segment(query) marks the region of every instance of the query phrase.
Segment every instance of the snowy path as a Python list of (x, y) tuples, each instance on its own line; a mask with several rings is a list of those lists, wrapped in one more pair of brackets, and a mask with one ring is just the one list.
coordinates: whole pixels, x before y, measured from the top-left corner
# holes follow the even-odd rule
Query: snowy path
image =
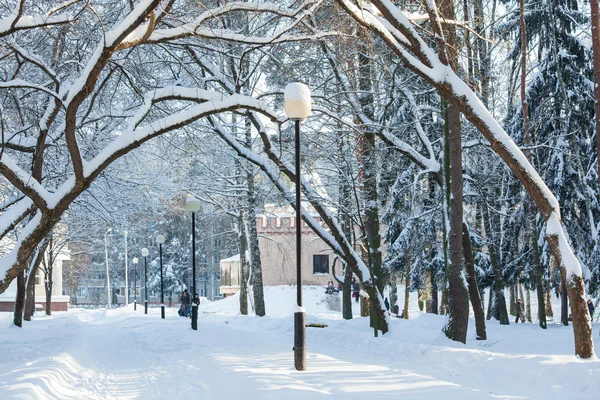
[(477, 342), (470, 339), (466, 346), (450, 342), (439, 335), (443, 317), (424, 314), (412, 321), (393, 320), (390, 334), (374, 339), (365, 319), (342, 321), (337, 314), (309, 314), (308, 320), (326, 323), (330, 327), (323, 329), (308, 328), (308, 372), (298, 372), (293, 369), (292, 336), (292, 318), (288, 316), (246, 317), (224, 312), (212, 312), (208, 306), (200, 316), (199, 331), (191, 331), (188, 319), (178, 317), (174, 309), (168, 311), (166, 320), (161, 320), (157, 308), (146, 316), (141, 309), (97, 310), (93, 311), (73, 310), (50, 317), (38, 317), (21, 329), (10, 327), (9, 315), (0, 315), (0, 399), (26, 398), (47, 399), (164, 399), (189, 398), (213, 400), (243, 395), (247, 399), (275, 399), (280, 400), (341, 398), (350, 400), (371, 398), (446, 399), (529, 399), (559, 396), (571, 399), (597, 399), (600, 392), (600, 361), (581, 361), (572, 355), (572, 328), (554, 325), (544, 332), (532, 324), (501, 326), (492, 323), (488, 325), (489, 342)]
[[(0, 377), (0, 398), (74, 398), (103, 399), (114, 398), (171, 399), (192, 394), (198, 399), (215, 399), (245, 393), (252, 399), (291, 399), (324, 398), (334, 394), (345, 393), (344, 398), (363, 398), (366, 392), (392, 398), (400, 391), (414, 398), (426, 398), (442, 388), (447, 394), (455, 393), (461, 398), (480, 398), (476, 394), (453, 383), (441, 381), (409, 371), (355, 361), (358, 357), (334, 356), (309, 350), (308, 359), (309, 371), (300, 374), (293, 369), (290, 336), (252, 329), (240, 321), (241, 317), (205, 317), (196, 333), (188, 329), (189, 320), (180, 318), (171, 311), (165, 321), (161, 321), (155, 309), (147, 316), (139, 312), (116, 310), (107, 319), (105, 311), (75, 311), (37, 320), (21, 332), (13, 327), (8, 329), (12, 333), (24, 333), (9, 341), (0, 340), (0, 354), (13, 354), (8, 360), (1, 358), (2, 370)], [(288, 321), (269, 321), (288, 325)], [(229, 325), (230, 318), (238, 321)]]

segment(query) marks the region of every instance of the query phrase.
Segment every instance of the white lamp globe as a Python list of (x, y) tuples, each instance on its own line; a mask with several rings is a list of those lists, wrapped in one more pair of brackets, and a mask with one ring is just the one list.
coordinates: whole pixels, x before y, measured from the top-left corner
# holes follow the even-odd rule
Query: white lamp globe
[(200, 210), (201, 204), (200, 200), (192, 196), (190, 196), (186, 198), (186, 204), (185, 206), (187, 211), (192, 212), (196, 212)]
[(160, 234), (156, 236), (156, 242), (159, 244), (164, 244), (165, 242), (165, 236), (161, 234)]
[(137, 257), (134, 257), (132, 261), (133, 261), (134, 264), (137, 264), (139, 260), (138, 259)]
[(284, 90), (284, 111), (289, 118), (293, 120), (304, 120), (311, 114), (311, 98), (310, 89), (305, 84), (294, 82), (287, 85)]
[(142, 251), (142, 256), (147, 257), (149, 253), (148, 249), (146, 248), (142, 248), (141, 253)]

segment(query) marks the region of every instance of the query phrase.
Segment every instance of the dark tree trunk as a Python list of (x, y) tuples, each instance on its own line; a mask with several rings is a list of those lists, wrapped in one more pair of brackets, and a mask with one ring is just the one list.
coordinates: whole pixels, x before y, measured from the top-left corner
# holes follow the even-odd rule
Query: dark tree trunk
[(343, 319), (349, 320), (353, 318), (352, 303), (352, 273), (348, 267), (346, 266), (344, 270), (344, 279), (342, 289), (342, 313)]
[[(250, 165), (250, 169), (247, 175), (248, 201), (247, 220), (249, 231), (249, 240), (248, 247), (250, 252), (252, 271), (252, 283), (254, 300), (255, 314), (258, 316), (263, 316), (266, 314), (264, 297), (261, 259), (256, 223), (256, 211), (257, 203), (254, 179), (254, 167)], [(251, 148), (252, 142), (249, 120), (246, 126), (246, 146)], [(301, 227), (296, 227), (296, 229), (301, 229)]]
[(17, 292), (15, 302), (13, 321), (15, 326), (22, 327), (23, 310), (25, 302), (26, 282), (26, 277), (24, 272), (20, 272), (17, 276)]
[(240, 259), (240, 275), (239, 279), (240, 291), (240, 313), (243, 315), (248, 315), (248, 281), (249, 275), (248, 266), (246, 258), (247, 245), (246, 240), (246, 228), (243, 215), (243, 212), (240, 212), (237, 218), (238, 232), (238, 239)]
[(510, 314), (513, 316), (517, 315), (516, 314), (516, 299), (519, 295), (516, 295), (516, 286), (517, 285), (513, 284), (509, 286), (509, 294), (510, 310)]
[(431, 280), (431, 298), (432, 302), (431, 307), (431, 313), (438, 314), (438, 289), (437, 280), (435, 276), (435, 272), (434, 272), (430, 275), (432, 275)]
[(600, 184), (600, 13), (598, 1), (593, 0), (590, 2), (591, 10), (592, 43), (593, 59), (594, 94), (595, 106), (595, 126), (597, 158), (598, 179)]
[(549, 280), (546, 284), (545, 293), (546, 302), (545, 303), (546, 306), (545, 309), (547, 317), (551, 317), (552, 318), (554, 317), (553, 312), (551, 297), (552, 295), (552, 291), (550, 287), (550, 283)]
[(38, 252), (36, 257), (31, 266), (29, 275), (27, 281), (26, 298), (24, 318), (25, 320), (30, 321), (32, 316), (35, 312), (35, 278), (41, 264), (48, 245), (48, 240), (44, 240), (41, 244)]
[(474, 313), (476, 328), (476, 336), (478, 340), (487, 340), (485, 321), (485, 318), (479, 292), (477, 280), (475, 273), (475, 266), (471, 244), (469, 230), (466, 224), (463, 224), (463, 246), (467, 279), (469, 297)]
[(395, 306), (397, 306), (398, 300), (398, 292), (397, 288), (396, 275), (394, 274), (393, 273), (390, 282), (390, 294), (389, 298), (390, 306), (390, 311), (394, 310)]
[(567, 287), (562, 272), (561, 275), (561, 323), (566, 326), (568, 326), (568, 314), (569, 316), (568, 304)]
[(486, 320), (491, 320), (492, 316), (492, 312), (493, 294), (494, 292), (493, 283), (492, 286), (490, 286), (488, 302), (486, 317)]
[[(381, 242), (379, 216), (377, 178), (378, 174), (377, 167), (377, 157), (375, 145), (375, 138), (376, 134), (371, 126), (362, 126), (359, 141), (359, 164), (361, 164), (361, 180), (363, 188), (364, 222), (368, 249), (367, 257), (374, 284), (382, 294), (386, 283), (382, 266)], [(371, 49), (368, 29), (360, 28), (359, 32), (358, 53), (358, 84), (361, 95), (359, 100), (363, 113), (371, 120), (375, 120), (374, 111), (373, 85), (371, 79), (371, 69), (372, 59), (370, 55)], [(376, 331), (380, 330), (378, 313), (371, 313), (371, 324)]]
[(488, 237), (488, 246), (490, 257), (490, 259), (494, 273), (494, 282), (493, 286), (494, 290), (493, 315), (499, 320), (501, 325), (508, 325), (509, 321), (504, 292), (504, 287), (502, 277), (502, 272), (495, 242), (494, 233), (495, 228), (493, 224), (487, 208), (487, 203), (484, 197), (481, 206), (482, 215)]
[(443, 288), (442, 286), (441, 295), (441, 300), (439, 308), (439, 315), (446, 315), (447, 310), (448, 296), (448, 292), (447, 285), (445, 282)]
[(405, 277), (405, 282), (404, 301), (403, 318), (408, 320), (409, 318), (409, 314), (410, 294), (410, 290), (409, 290), (411, 282), (410, 277), (411, 270), (410, 263), (407, 269), (407, 273)]
[(35, 276), (37, 269), (35, 266), (31, 271), (28, 277), (26, 285), (26, 296), (24, 312), (24, 320), (31, 321), (31, 318), (35, 312)]

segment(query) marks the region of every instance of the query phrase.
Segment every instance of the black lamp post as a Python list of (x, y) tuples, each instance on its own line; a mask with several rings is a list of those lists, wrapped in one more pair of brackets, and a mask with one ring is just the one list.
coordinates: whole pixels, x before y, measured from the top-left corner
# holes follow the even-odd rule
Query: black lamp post
[(148, 314), (148, 299), (147, 278), (147, 257), (149, 253), (149, 252), (147, 248), (142, 248), (142, 255), (144, 258), (144, 294), (145, 302), (144, 300), (145, 306), (144, 304), (145, 310), (145, 314)]
[(161, 292), (161, 305), (160, 303), (161, 311), (161, 318), (165, 320), (165, 316), (164, 293), (164, 285), (163, 276), (162, 253), (162, 245), (165, 241), (165, 239), (164, 235), (157, 235), (156, 237), (156, 241), (159, 245), (160, 270)]
[(201, 205), (200, 201), (196, 198), (191, 196), (186, 199), (186, 207), (187, 211), (191, 212), (192, 216), (192, 273), (193, 277), (192, 290), (192, 311), (191, 326), (193, 330), (197, 330), (198, 309), (198, 305), (193, 300), (196, 294), (196, 270), (195, 247), (195, 213), (199, 210)]
[(311, 112), (311, 97), (309, 88), (305, 85), (301, 83), (289, 83), (284, 90), (284, 110), (288, 117), (295, 122), (295, 179), (296, 201), (295, 207), (296, 215), (296, 257), (297, 279), (297, 310), (294, 315), (294, 363), (295, 367), (298, 371), (302, 371), (306, 370), (306, 331), (305, 326), (306, 316), (305, 311), (302, 306), (302, 277), (301, 254), (302, 224), (301, 211), (301, 162), (300, 139), (300, 121), (304, 120)]
[(136, 269), (138, 261), (139, 261), (137, 257), (134, 257), (132, 261), (134, 265), (134, 311), (136, 310), (137, 302), (137, 269)]

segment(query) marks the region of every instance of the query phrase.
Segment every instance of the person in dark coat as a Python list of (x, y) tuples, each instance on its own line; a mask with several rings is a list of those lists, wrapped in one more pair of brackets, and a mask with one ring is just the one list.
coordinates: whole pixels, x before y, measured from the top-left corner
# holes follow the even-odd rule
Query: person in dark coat
[(588, 299), (587, 302), (587, 304), (591, 319), (593, 320), (594, 313), (595, 309), (594, 305), (591, 299)]
[(388, 298), (386, 297), (384, 301), (385, 306), (388, 313), (389, 316), (390, 314), (390, 304)]
[(355, 282), (353, 286), (353, 291), (356, 302), (359, 302), (360, 292), (360, 286), (358, 282)]
[(181, 302), (184, 307), (185, 316), (187, 317), (191, 315), (191, 299), (187, 289), (185, 289), (181, 296)]
[(520, 318), (522, 323), (524, 323), (525, 322), (522, 314), (522, 309), (521, 300), (519, 299), (517, 299), (516, 306), (516, 318), (515, 323), (516, 323), (520, 322), (519, 321)]

